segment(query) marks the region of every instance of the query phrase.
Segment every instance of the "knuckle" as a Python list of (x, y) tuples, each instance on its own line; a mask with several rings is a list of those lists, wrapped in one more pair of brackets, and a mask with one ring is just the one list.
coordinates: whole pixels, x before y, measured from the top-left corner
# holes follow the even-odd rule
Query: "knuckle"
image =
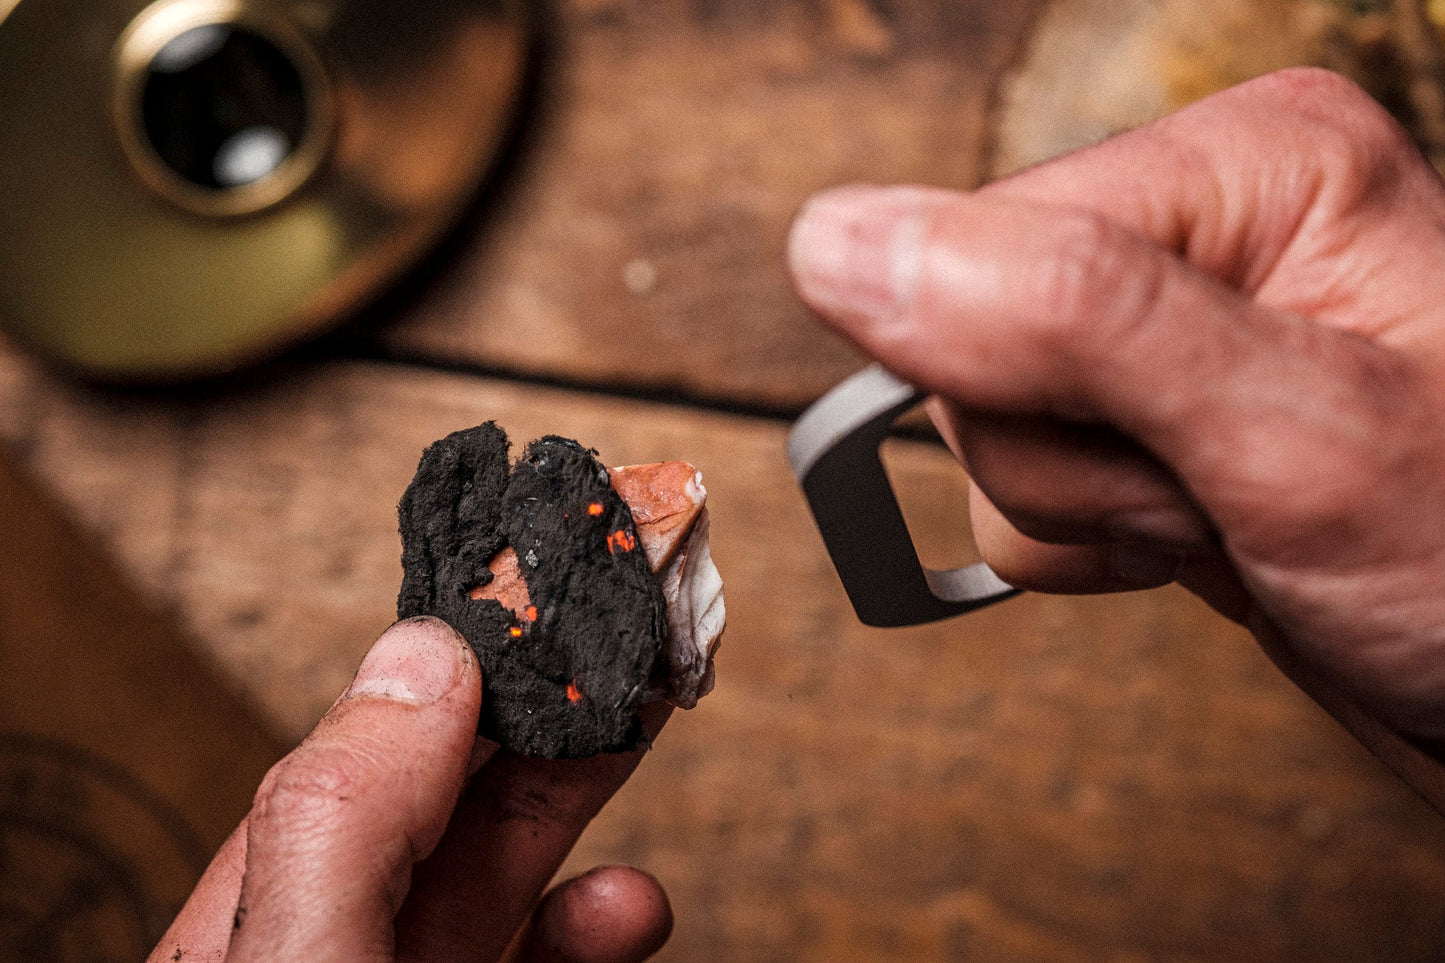
[(257, 790), (253, 805), (253, 819), (263, 824), (311, 824), (323, 821), (358, 793), (367, 782), (366, 774), (374, 768), (373, 762), (362, 753), (346, 747), (329, 747), (319, 751), (302, 748), (271, 768)]
[(1327, 69), (1309, 66), (1293, 66), (1274, 71), (1240, 84), (1234, 90), (1243, 95), (1268, 99), (1285, 108), (1300, 104), (1311, 105), (1327, 102), (1337, 103), (1353, 101), (1372, 102), (1367, 94), (1353, 81), (1341, 74)]
[(1060, 218), (1056, 226), (1047, 257), (1041, 262), (1037, 281), (1039, 294), (1049, 317), (1057, 319), (1074, 319), (1092, 314), (1106, 294), (1104, 276), (1110, 269), (1112, 259), (1107, 227), (1099, 216), (1082, 213), (1071, 213)]
[(1060, 218), (1045, 257), (1038, 261), (1034, 292), (1044, 310), (1036, 313), (1039, 322), (1033, 334), (1039, 349), (1084, 364), (1096, 363), (1118, 338), (1149, 319), (1162, 282), (1161, 269), (1154, 258), (1141, 256), (1124, 231), (1102, 216), (1084, 212), (1072, 212)]
[(1434, 412), (1426, 412), (1426, 406), (1420, 404), (1427, 382), (1422, 382), (1421, 373), (1412, 359), (1405, 355), (1384, 348), (1362, 337), (1345, 333), (1338, 339), (1345, 348), (1341, 380), (1345, 389), (1356, 400), (1357, 416), (1365, 421), (1360, 430), (1374, 439), (1382, 427), (1398, 426), (1405, 429), (1410, 437), (1422, 437), (1417, 433), (1423, 426), (1420, 416), (1424, 415), (1428, 424), (1435, 424)]
[(1397, 174), (1402, 164), (1416, 158), (1417, 152), (1404, 128), (1364, 90), (1343, 75), (1317, 68), (1289, 68), (1241, 85), (1237, 95), (1254, 101), (1256, 109), (1265, 108), (1261, 123), (1268, 123), (1276, 139), (1282, 134), (1300, 148), (1290, 153), (1331, 183), (1343, 200), (1356, 202), (1376, 192)]
[(1320, 447), (1327, 473), (1344, 480), (1348, 496), (1364, 494), (1359, 489), (1372, 487), (1380, 478), (1400, 478), (1420, 452), (1420, 442), (1435, 435), (1426, 405), (1421, 405), (1422, 387), (1416, 368), (1408, 358), (1354, 335), (1321, 332), (1315, 339), (1325, 382), (1318, 390), (1317, 403), (1301, 414), (1314, 434), (1326, 440)]
[(1338, 210), (1349, 211), (1368, 202), (1377, 203), (1397, 190), (1403, 160), (1416, 152), (1404, 131), (1382, 112), (1376, 117), (1355, 117), (1341, 123), (1321, 124), (1312, 146), (1313, 162), (1326, 181), (1322, 186), (1323, 198)]
[[(1240, 492), (1244, 506), (1266, 505), (1274, 522), (1272, 554), (1293, 559), (1317, 559), (1321, 544), (1371, 545), (1378, 521), (1366, 507), (1379, 502), (1381, 484), (1416, 486), (1420, 492), (1433, 491), (1434, 460), (1441, 441), (1433, 405), (1421, 403), (1426, 394), (1420, 370), (1404, 356), (1356, 336), (1301, 326), (1289, 346), (1297, 364), (1311, 369), (1296, 379), (1283, 371), (1284, 381), (1301, 387), (1273, 399), (1276, 417), (1262, 418), (1252, 432), (1241, 437)], [(1300, 396), (1308, 396), (1309, 404), (1299, 404)]]

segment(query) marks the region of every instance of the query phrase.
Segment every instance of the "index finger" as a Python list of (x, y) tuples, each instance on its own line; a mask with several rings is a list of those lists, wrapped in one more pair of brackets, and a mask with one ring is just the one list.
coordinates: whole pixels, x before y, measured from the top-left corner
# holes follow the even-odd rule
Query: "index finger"
[[(415, 868), (411, 892), (397, 922), (398, 959), (496, 960), (505, 950), (587, 825), (637, 768), (646, 749), (581, 759), (535, 760), (507, 752), (497, 754), (477, 774), (462, 795), (442, 841), (430, 857)], [(655, 737), (671, 713), (671, 706), (661, 702), (645, 705), (640, 712), (648, 739)]]

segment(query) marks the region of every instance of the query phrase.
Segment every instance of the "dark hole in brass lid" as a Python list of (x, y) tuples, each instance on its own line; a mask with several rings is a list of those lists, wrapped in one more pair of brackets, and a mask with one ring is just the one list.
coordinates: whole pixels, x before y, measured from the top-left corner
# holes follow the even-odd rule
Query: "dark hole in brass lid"
[(282, 50), (260, 35), (229, 24), (212, 23), (190, 28), (167, 42), (146, 66), (141, 94), (141, 119), (146, 137), (161, 161), (182, 179), (204, 188), (224, 190), (254, 183), (275, 172), (296, 149), (306, 134), (309, 118), (306, 92), (300, 71)]

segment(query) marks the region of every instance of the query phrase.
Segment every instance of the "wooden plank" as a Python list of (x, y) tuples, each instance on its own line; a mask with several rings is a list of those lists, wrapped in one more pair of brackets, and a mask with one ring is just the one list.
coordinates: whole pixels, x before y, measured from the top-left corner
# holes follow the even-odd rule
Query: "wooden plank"
[[(731, 624), (720, 656), (718, 690), (694, 712), (677, 716), (638, 775), (588, 833), (573, 863), (632, 860), (654, 869), (673, 893), (679, 926), (664, 960), (1010, 959), (1428, 960), (1441, 956), (1445, 856), (1439, 819), (1282, 679), (1246, 638), (1177, 590), (1084, 600), (1028, 596), (940, 625), (888, 632), (863, 628), (852, 618), (782, 458), (784, 424), (387, 366), (343, 363), (293, 371), (216, 396), (119, 396), (76, 389), (13, 357), (0, 367), (0, 432), (10, 452), (293, 739), (322, 711), (391, 614), (398, 573), (393, 507), (423, 445), (449, 430), (495, 417), (520, 441), (551, 430), (584, 438), (613, 463), (683, 456), (703, 468), (712, 496), (715, 555), (727, 581)], [(891, 461), (916, 491), (956, 484), (956, 469), (938, 448), (903, 443)], [(957, 531), (962, 506), (953, 496), (913, 503), (914, 516), (931, 528)]]
[(161, 935), (215, 850), (249, 808), (255, 786), (282, 748), (253, 712), (228, 689), (176, 629), (143, 606), (118, 574), (33, 491), (0, 462), (0, 646), (0, 902), (0, 960), (141, 959)]
[(807, 196), (824, 186), (855, 181), (920, 182), (967, 188), (978, 184), (987, 101), (992, 83), (1042, 0), (811, 0), (787, 3), (750, 0), (572, 0), (559, 4), (527, 147), (509, 181), (447, 255), (445, 267), (399, 311), (389, 302), (377, 335), (385, 352), (565, 379), (784, 407), (800, 407), (862, 364), (851, 349), (811, 321), (792, 293), (783, 268), (784, 239), (791, 218)]

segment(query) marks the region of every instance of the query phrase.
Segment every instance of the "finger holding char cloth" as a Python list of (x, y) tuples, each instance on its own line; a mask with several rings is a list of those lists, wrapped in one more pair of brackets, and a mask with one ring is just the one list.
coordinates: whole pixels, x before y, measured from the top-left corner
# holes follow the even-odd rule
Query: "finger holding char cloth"
[[(516, 464), (510, 464), (507, 434), (491, 422), (444, 437), (427, 449), (399, 507), (403, 571), (397, 614), (402, 618), (425, 614), (440, 616), (463, 633), (478, 656), (486, 689), (478, 733), (526, 756), (573, 758), (637, 748), (643, 737), (637, 710), (657, 689), (654, 673), (667, 673), (668, 610), (663, 585), (644, 548), (654, 542), (650, 531), (639, 539), (638, 522), (593, 451), (571, 440), (549, 435), (530, 444)], [(697, 515), (702, 515), (702, 485), (694, 483)], [(720, 580), (716, 603), (721, 612)], [(698, 534), (705, 536), (705, 516)]]

